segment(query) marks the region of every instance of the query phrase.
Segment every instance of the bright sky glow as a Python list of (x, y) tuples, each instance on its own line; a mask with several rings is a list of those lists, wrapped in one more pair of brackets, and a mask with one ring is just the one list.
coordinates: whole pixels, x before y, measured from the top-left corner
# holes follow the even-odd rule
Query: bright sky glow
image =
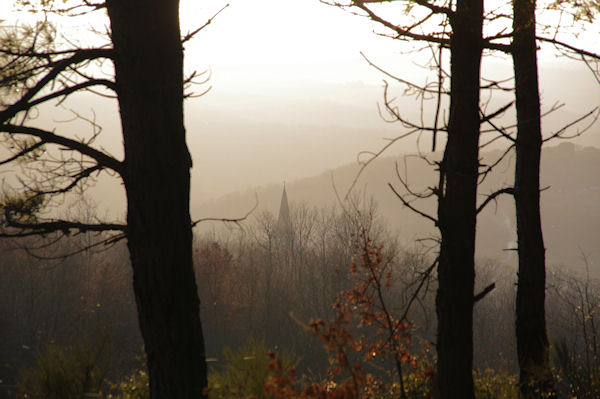
[[(322, 4), (315, 0), (234, 0), (198, 38), (192, 46), (201, 50), (210, 63), (235, 65), (244, 64), (300, 64), (318, 61), (324, 62), (358, 56), (358, 51), (372, 49), (389, 51), (395, 45), (388, 39), (374, 37), (372, 30), (372, 26), (367, 20), (343, 12), (339, 9)], [(196, 0), (183, 0), (181, 8), (182, 30), (190, 30), (206, 21), (208, 17), (222, 6), (223, 2), (209, 1), (201, 8)]]
[[(211, 71), (212, 90), (207, 96), (186, 102), (187, 126), (197, 172), (208, 174), (214, 166), (219, 170), (232, 169), (228, 176), (238, 176), (241, 163), (249, 175), (258, 176), (267, 181), (290, 180), (306, 173), (314, 173), (354, 160), (357, 151), (380, 148), (384, 133), (377, 129), (384, 125), (377, 113), (377, 103), (381, 101), (381, 83), (384, 76), (368, 65), (360, 56), (361, 51), (383, 68), (402, 78), (422, 83), (433, 76), (415, 64), (424, 62), (411, 54), (404, 54), (413, 48), (410, 43), (379, 36), (375, 33), (389, 33), (383, 27), (364, 18), (314, 0), (231, 0), (230, 5), (208, 26), (193, 39), (185, 44), (186, 70)], [(297, 166), (292, 166), (291, 157), (285, 158), (298, 174), (283, 170), (275, 172), (271, 161), (261, 170), (255, 170), (260, 161), (248, 155), (248, 148), (257, 141), (245, 121), (259, 124), (260, 139), (268, 142), (282, 125), (310, 125), (356, 127), (356, 120), (344, 116), (343, 112), (349, 112), (374, 128), (375, 135), (356, 140), (352, 147), (336, 150), (345, 154), (336, 158), (329, 152), (317, 159), (315, 147), (339, 146), (339, 142), (327, 144), (321, 136), (292, 137), (280, 146), (288, 146), (290, 140), (297, 140), (292, 148), (298, 155)], [(539, 52), (543, 105), (546, 109), (557, 101), (566, 101), (565, 114), (559, 118), (571, 120), (600, 102), (600, 85), (582, 85), (581, 75), (590, 73), (579, 65), (577, 69), (557, 58), (551, 48), (544, 46), (548, 51)], [(89, 32), (90, 27), (105, 33), (109, 21), (101, 11), (92, 15), (76, 18), (62, 18), (60, 31), (66, 37), (88, 46), (103, 39)], [(181, 27), (183, 35), (201, 26), (226, 4), (228, 0), (181, 0)], [(501, 79), (510, 78), (512, 69), (509, 57), (495, 55), (484, 59), (484, 76)], [(600, 24), (589, 26), (579, 37), (565, 40), (582, 48), (597, 49)], [(4, 25), (12, 25), (16, 21), (32, 21), (32, 14), (10, 13), (12, 1), (0, 0), (0, 19), (5, 19)], [(346, 90), (347, 99), (337, 86), (325, 85), (333, 83), (343, 85), (363, 82), (371, 87), (370, 96), (363, 90), (358, 98)], [(397, 2), (383, 8), (394, 22), (401, 23), (402, 11), (387, 9), (403, 2)], [(254, 184), (242, 176), (237, 182), (216, 191), (225, 192), (242, 188), (242, 184)], [(600, 145), (600, 138), (591, 133), (581, 138), (584, 145)], [(203, 174), (199, 187), (215, 187), (227, 178), (207, 185)], [(221, 125), (237, 117), (237, 128), (226, 128)], [(402, 99), (403, 87), (394, 84), (395, 95)], [(348, 105), (364, 109), (349, 108), (335, 113), (331, 109)], [(502, 28), (497, 25), (489, 27), (486, 33), (499, 32)], [(102, 126), (118, 126), (116, 116)], [(546, 126), (555, 127), (555, 119), (549, 118)], [(413, 101), (411, 105), (418, 113), (420, 105)], [(267, 125), (271, 126), (273, 133), (261, 130)], [(492, 9), (493, 2), (487, 0), (487, 11)], [(321, 106), (328, 109), (313, 109), (309, 105)], [(230, 160), (222, 160), (226, 151), (230, 156)], [(311, 166), (304, 163), (309, 156), (312, 160)], [(563, 78), (571, 83), (564, 86)], [(548, 67), (554, 70), (546, 74)], [(570, 74), (578, 74), (576, 80)]]
[[(388, 33), (383, 27), (364, 18), (314, 0), (231, 0), (228, 7), (202, 32), (193, 40), (186, 44), (188, 60), (199, 67), (258, 65), (300, 65), (360, 61), (359, 51), (363, 51), (370, 56), (389, 56), (410, 50), (410, 44), (378, 36), (373, 32)], [(181, 0), (181, 18), (182, 32), (186, 33), (204, 24), (211, 16), (228, 3), (224, 0)], [(92, 26), (101, 31), (106, 31), (107, 19), (102, 12), (90, 16), (60, 20), (67, 32), (76, 28), (79, 38), (86, 40), (94, 36), (84, 33)], [(578, 37), (564, 38), (580, 47), (595, 49), (600, 30), (600, 24), (588, 24), (584, 30), (580, 26), (573, 28), (579, 33)], [(0, 5), (0, 18), (9, 23), (16, 20), (29, 21), (36, 17), (30, 14), (13, 12), (13, 1), (1, 0)], [(403, 2), (385, 5), (377, 10), (397, 24), (403, 21)], [(550, 25), (561, 18), (563, 24), (570, 22), (568, 15), (545, 12), (540, 19)], [(487, 1), (485, 10), (510, 13), (509, 9), (501, 10), (494, 4), (503, 4), (499, 0)], [(487, 34), (502, 31), (503, 27), (497, 22), (486, 29)], [(510, 21), (501, 20), (504, 26), (506, 34), (510, 29)], [(540, 52), (540, 57), (555, 57), (549, 52)], [(412, 15), (421, 8), (415, 6)], [(439, 30), (436, 23), (432, 29)], [(77, 0), (70, 0), (75, 5)]]

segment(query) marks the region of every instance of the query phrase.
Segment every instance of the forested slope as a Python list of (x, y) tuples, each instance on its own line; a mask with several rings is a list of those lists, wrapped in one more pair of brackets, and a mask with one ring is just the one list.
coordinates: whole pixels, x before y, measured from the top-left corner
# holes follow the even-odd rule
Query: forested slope
[[(582, 266), (581, 255), (585, 254), (592, 266), (600, 264), (600, 253), (597, 249), (600, 230), (600, 149), (593, 147), (579, 147), (565, 142), (557, 145), (545, 147), (543, 154), (541, 184), (544, 189), (542, 197), (543, 226), (549, 264), (564, 264), (574, 267)], [(381, 158), (369, 165), (363, 172), (355, 185), (354, 192), (362, 196), (373, 197), (379, 207), (379, 212), (388, 222), (390, 227), (397, 230), (405, 244), (410, 244), (413, 240), (429, 236), (435, 232), (433, 224), (405, 209), (386, 184), (390, 183), (401, 190), (401, 186), (396, 173), (396, 165), (401, 176), (407, 179), (410, 185), (417, 190), (434, 184), (435, 171), (414, 154), (403, 154)], [(501, 196), (496, 203), (492, 202), (481, 214), (478, 224), (478, 258), (513, 259), (513, 251), (504, 251), (515, 246), (515, 227), (514, 206), (510, 198)], [(357, 164), (349, 164), (315, 176), (285, 183), (291, 203), (306, 203), (319, 206), (333, 206), (337, 203), (336, 192), (343, 198), (360, 168)], [(192, 204), (193, 213), (198, 217), (233, 217), (242, 215), (252, 208), (258, 195), (259, 207), (277, 213), (284, 182), (280, 182), (240, 192), (232, 193), (209, 202)], [(488, 176), (480, 187), (481, 202), (486, 195), (498, 189), (512, 184), (514, 157), (508, 156)], [(482, 164), (490, 164), (501, 155), (501, 150), (483, 152)], [(420, 208), (433, 214), (435, 203), (424, 201)], [(220, 228), (218, 226), (205, 224), (204, 229)]]

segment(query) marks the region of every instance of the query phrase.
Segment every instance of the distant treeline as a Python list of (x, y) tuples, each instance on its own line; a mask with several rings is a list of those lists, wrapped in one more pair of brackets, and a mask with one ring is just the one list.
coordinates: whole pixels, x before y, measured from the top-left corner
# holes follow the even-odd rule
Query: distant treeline
[[(322, 376), (328, 366), (327, 355), (320, 342), (305, 330), (312, 319), (330, 320), (334, 317), (333, 297), (354, 284), (348, 267), (358, 252), (360, 231), (364, 231), (392, 262), (392, 286), (384, 299), (394, 313), (403, 312), (435, 254), (426, 242), (402, 246), (398, 237), (389, 230), (372, 202), (351, 209), (319, 208), (292, 204), (289, 221), (284, 224), (268, 211), (255, 214), (240, 225), (216, 232), (203, 233), (196, 238), (194, 257), (203, 324), (210, 367), (217, 369), (223, 364), (223, 347), (242, 348), (251, 336), (271, 347), (297, 354), (299, 372)], [(112, 343), (111, 368), (107, 378), (115, 382), (141, 366), (142, 343), (138, 329), (136, 308), (131, 290), (131, 276), (127, 253), (122, 244), (103, 251), (84, 252), (63, 259), (59, 256), (87, 245), (97, 237), (80, 235), (62, 240), (60, 246), (29, 250), (39, 257), (60, 257), (52, 261), (35, 258), (3, 241), (0, 287), (0, 381), (0, 397), (9, 397), (21, 368), (34, 364), (36, 355), (46, 342), (52, 341), (66, 346), (108, 329)], [(600, 321), (596, 312), (600, 304), (600, 281), (590, 278), (582, 260), (579, 273), (557, 269), (548, 279), (547, 315), (555, 368), (564, 375), (560, 383), (590, 390), (600, 368)], [(477, 267), (477, 290), (495, 282), (496, 288), (475, 306), (474, 345), (475, 367), (517, 373), (513, 320), (516, 273), (512, 266), (490, 259), (481, 259)], [(435, 272), (431, 274), (409, 313), (411, 333), (427, 342), (435, 343)], [(40, 241), (19, 244), (40, 248)]]

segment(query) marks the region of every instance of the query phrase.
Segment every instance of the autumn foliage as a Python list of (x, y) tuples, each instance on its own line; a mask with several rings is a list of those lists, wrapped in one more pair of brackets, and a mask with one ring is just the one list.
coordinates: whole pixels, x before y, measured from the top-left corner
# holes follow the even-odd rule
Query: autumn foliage
[[(320, 340), (328, 355), (329, 363), (326, 378), (321, 382), (298, 384), (294, 367), (285, 368), (274, 351), (269, 354), (271, 361), (268, 367), (273, 374), (265, 383), (265, 390), (276, 398), (342, 398), (347, 399), (393, 397), (408, 398), (407, 373), (414, 376), (427, 387), (420, 394), (429, 393), (434, 369), (422, 365), (410, 350), (412, 343), (411, 325), (406, 316), (397, 317), (391, 312), (386, 300), (392, 287), (394, 260), (390, 257), (386, 257), (382, 246), (376, 245), (362, 229), (355, 242), (359, 245), (345, 274), (338, 270), (340, 278), (348, 278), (352, 283), (350, 288), (340, 291), (334, 298), (332, 305), (336, 315), (330, 322), (319, 319), (311, 321), (307, 329), (312, 335)], [(390, 364), (395, 372), (385, 370)]]

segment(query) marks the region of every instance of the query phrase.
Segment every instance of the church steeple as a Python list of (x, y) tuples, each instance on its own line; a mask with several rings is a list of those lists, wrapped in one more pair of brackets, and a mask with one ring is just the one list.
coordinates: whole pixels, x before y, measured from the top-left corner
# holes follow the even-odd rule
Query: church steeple
[(286, 191), (285, 182), (284, 183), (283, 191), (282, 195), (277, 225), (278, 231), (282, 234), (287, 234), (291, 233), (292, 229), (290, 213), (287, 195)]

